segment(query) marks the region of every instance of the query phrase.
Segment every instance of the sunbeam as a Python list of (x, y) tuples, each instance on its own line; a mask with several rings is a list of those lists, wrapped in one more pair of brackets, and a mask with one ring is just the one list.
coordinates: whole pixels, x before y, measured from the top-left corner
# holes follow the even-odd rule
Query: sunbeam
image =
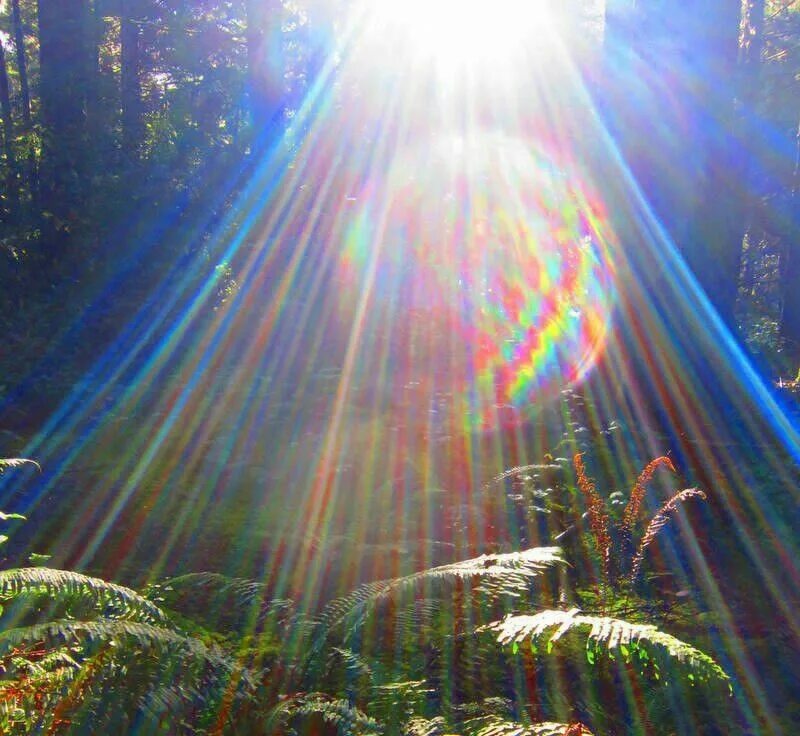
[[(713, 72), (660, 32), (653, 4), (539, 0), (202, 3), (111, 19), (93, 58), (110, 113), (81, 93), (88, 126), (78, 141), (112, 169), (75, 190), (96, 197), (94, 231), (69, 209), (33, 215), (51, 172), (54, 118), (4, 127), (2, 170), (20, 187), (30, 169), (45, 182), (15, 203), (0, 193), (0, 225), (20, 228), (0, 248), (29, 280), (9, 281), (14, 303), (58, 312), (53, 294), (71, 294), (65, 315), (17, 386), (0, 385), (0, 421), (13, 417), (47, 385), (45, 417), (5, 456), (36, 459), (43, 470), (0, 463), (0, 522), (20, 525), (7, 556), (24, 570), (31, 552), (52, 555), (52, 564), (135, 586), (168, 612), (155, 614), (126, 588), (102, 593), (102, 580), (64, 578), (77, 599), (29, 610), (10, 599), (51, 595), (58, 583), (0, 582), (0, 647), (27, 621), (59, 617), (43, 635), (67, 643), (81, 677), (64, 689), (93, 717), (90, 666), (111, 680), (146, 663), (161, 689), (125, 711), (124, 722), (171, 726), (171, 709), (191, 711), (199, 733), (289, 732), (308, 715), (357, 734), (513, 736), (558, 720), (547, 734), (606, 734), (782, 733), (797, 667), (788, 654), (800, 643), (798, 522), (800, 439), (797, 417), (745, 340), (743, 286), (736, 313), (726, 314), (697, 253), (722, 253), (736, 230), (743, 282), (758, 291), (742, 242), (774, 208), (782, 208), (757, 247), (774, 238), (788, 254), (792, 205), (766, 191), (775, 151), (763, 140), (751, 143), (717, 102), (757, 110), (733, 77), (706, 93)], [(205, 690), (174, 650), (205, 658), (224, 673), (215, 699), (195, 708)], [(729, 144), (734, 153), (713, 165), (680, 154), (691, 137)], [(146, 191), (171, 174), (168, 188), (103, 209), (140, 175)], [(716, 199), (735, 192), (723, 234), (710, 214)], [(86, 162), (75, 159), (54, 188), (66, 198)], [(782, 256), (757, 262), (779, 281), (795, 262)], [(147, 649), (167, 630), (173, 650), (161, 660)], [(226, 41), (195, 68), (196, 43), (213, 45), (221, 33)], [(98, 348), (60, 366), (71, 344), (83, 341)], [(56, 247), (85, 236), (85, 249), (55, 258)], [(113, 331), (92, 332), (118, 300)], [(114, 665), (132, 637), (142, 656)], [(106, 641), (94, 625), (129, 627)], [(45, 21), (43, 95), (50, 88)], [(130, 84), (130, 63), (140, 50), (138, 86)], [(34, 257), (36, 237), (52, 237), (48, 249)], [(66, 265), (33, 279), (50, 259)], [(714, 34), (701, 13), (685, 19)], [(0, 693), (9, 663), (0, 648)], [(773, 179), (796, 181), (783, 163)]]

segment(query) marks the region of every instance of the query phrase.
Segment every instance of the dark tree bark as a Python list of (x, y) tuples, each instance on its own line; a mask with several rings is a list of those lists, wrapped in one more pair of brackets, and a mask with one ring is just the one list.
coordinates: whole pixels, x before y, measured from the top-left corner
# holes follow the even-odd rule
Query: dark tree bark
[(12, 20), (15, 45), (17, 68), (20, 84), (20, 96), (23, 121), (26, 131), (32, 127), (30, 96), (25, 48), (24, 34), (19, 0), (12, 0)]
[(283, 130), (284, 118), (285, 86), (284, 82), (282, 26), (283, 10), (281, 0), (247, 0), (247, 45), (248, 67), (248, 95), (255, 140), (263, 144), (270, 141)]
[[(20, 101), (23, 123), (22, 132), (29, 135), (33, 129), (30, 94), (28, 76), (28, 68), (25, 47), (24, 33), (19, 0), (12, 0), (12, 29), (14, 38), (17, 69), (20, 85)], [(34, 208), (38, 208), (39, 200), (39, 186), (36, 155), (31, 145), (27, 157), (26, 176)]]
[(19, 197), (18, 186), (18, 168), (13, 146), (14, 136), (14, 128), (9, 86), (4, 47), (0, 42), (0, 113), (3, 125), (3, 145), (6, 162), (6, 186), (10, 215), (12, 219), (18, 214)]
[(140, 3), (136, 0), (122, 0), (120, 34), (121, 56), (121, 96), (122, 148), (125, 158), (132, 162), (138, 159), (144, 130), (141, 91), (141, 30)]
[[(781, 260), (781, 284), (782, 306), (781, 333), (786, 341), (793, 356), (800, 357), (800, 243), (798, 239), (800, 232), (795, 228), (794, 238), (784, 241), (784, 250)], [(794, 193), (793, 200), (796, 217), (800, 217), (800, 197)]]
[(76, 219), (82, 193), (86, 190), (85, 176), (87, 149), (85, 106), (89, 60), (87, 45), (88, 16), (86, 0), (38, 0), (40, 54), (40, 82), (41, 116), (43, 129), (42, 174), (42, 205), (49, 223), (50, 236), (68, 230), (70, 221)]
[(678, 248), (708, 298), (728, 324), (733, 326), (744, 225), (741, 209), (741, 177), (744, 172), (733, 108), (736, 91), (740, 0), (708, 0), (700, 10), (696, 5), (655, 0), (642, 0), (637, 3), (614, 0), (607, 7), (607, 42), (611, 73), (617, 77), (617, 91), (611, 93), (612, 127), (628, 165), (654, 212)]

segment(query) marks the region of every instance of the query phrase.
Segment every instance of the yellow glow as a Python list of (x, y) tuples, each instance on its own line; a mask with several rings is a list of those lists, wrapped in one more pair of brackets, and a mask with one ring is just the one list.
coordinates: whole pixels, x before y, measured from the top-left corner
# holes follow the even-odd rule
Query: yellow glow
[(379, 2), (371, 1), (371, 32), (381, 32), (387, 51), (393, 47), (400, 53), (431, 61), (440, 66), (467, 66), (479, 70), (486, 67), (505, 63), (544, 46), (553, 34), (553, 21), (548, 0), (383, 0)]

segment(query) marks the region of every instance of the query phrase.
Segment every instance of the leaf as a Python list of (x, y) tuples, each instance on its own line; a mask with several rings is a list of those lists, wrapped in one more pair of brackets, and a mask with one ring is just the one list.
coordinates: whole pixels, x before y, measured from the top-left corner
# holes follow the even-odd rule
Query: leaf
[(6, 468), (14, 468), (23, 466), (27, 464), (33, 465), (41, 472), (41, 467), (38, 462), (30, 459), (22, 458), (6, 458), (4, 459), (0, 458), (0, 473)]
[[(700, 680), (721, 680), (730, 686), (730, 679), (726, 672), (708, 655), (692, 646), (660, 630), (654, 625), (632, 623), (619, 619), (581, 614), (578, 608), (567, 611), (559, 610), (546, 610), (533, 615), (509, 616), (484, 628), (497, 634), (497, 641), (501, 644), (512, 644), (528, 639), (539, 639), (552, 632), (547, 639), (547, 652), (551, 653), (556, 643), (567, 633), (586, 632), (587, 643), (605, 644), (610, 656), (624, 645), (637, 644), (642, 660), (658, 654), (665, 660), (675, 660), (689, 667)], [(645, 652), (645, 647), (651, 651), (648, 656)]]
[(493, 716), (473, 718), (465, 724), (465, 736), (566, 736), (594, 736), (583, 724), (572, 724), (549, 722), (543, 722), (527, 725), (514, 721), (506, 720)]
[(479, 557), (424, 570), (404, 577), (370, 583), (360, 587), (348, 595), (331, 601), (322, 611), (318, 622), (329, 629), (350, 618), (357, 626), (366, 614), (379, 602), (398, 592), (409, 589), (424, 581), (451, 581), (455, 579), (487, 579), (496, 585), (488, 591), (497, 594), (509, 594), (526, 589), (531, 579), (536, 577), (549, 568), (565, 563), (559, 547), (537, 547), (518, 552), (502, 554), (486, 554)]
[(0, 599), (7, 600), (21, 596), (42, 594), (60, 599), (80, 597), (93, 599), (98, 603), (111, 604), (119, 610), (117, 618), (135, 618), (151, 622), (159, 622), (167, 619), (159, 607), (133, 590), (104, 580), (69, 571), (40, 567), (31, 567), (0, 571)]

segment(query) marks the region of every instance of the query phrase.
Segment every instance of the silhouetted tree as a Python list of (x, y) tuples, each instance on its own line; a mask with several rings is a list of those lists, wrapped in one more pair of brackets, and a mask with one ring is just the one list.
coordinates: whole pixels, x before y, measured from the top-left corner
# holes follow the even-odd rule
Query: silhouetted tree
[(40, 74), (39, 87), (43, 136), (42, 161), (42, 205), (47, 214), (51, 249), (64, 241), (61, 236), (69, 231), (72, 222), (77, 219), (82, 197), (86, 190), (86, 167), (87, 149), (85, 103), (88, 84), (89, 56), (87, 48), (87, 4), (85, 0), (38, 0), (40, 59)]

